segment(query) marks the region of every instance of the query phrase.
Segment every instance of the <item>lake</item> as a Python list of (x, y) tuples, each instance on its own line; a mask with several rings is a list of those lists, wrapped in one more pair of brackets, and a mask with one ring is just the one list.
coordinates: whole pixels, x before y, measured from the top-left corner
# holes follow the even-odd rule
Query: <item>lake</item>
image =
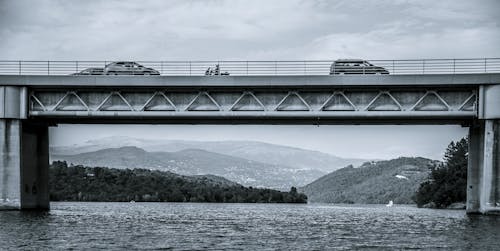
[(388, 208), (383, 205), (280, 204), (222, 204), (200, 203), (99, 203), (77, 202), (51, 202), (51, 212), (0, 211), (0, 250), (25, 249), (137, 249), (214, 250), (230, 249), (243, 250), (292, 250), (401, 249), (479, 250), (498, 250), (500, 246), (500, 216), (467, 215), (464, 210), (445, 210), (419, 209), (413, 206), (396, 206)]

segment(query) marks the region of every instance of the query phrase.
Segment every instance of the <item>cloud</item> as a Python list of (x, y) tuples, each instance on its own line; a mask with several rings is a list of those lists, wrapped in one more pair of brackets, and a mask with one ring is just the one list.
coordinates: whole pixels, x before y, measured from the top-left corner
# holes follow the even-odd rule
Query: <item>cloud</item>
[[(143, 60), (268, 60), (357, 58), (376, 59), (433, 58), (500, 57), (499, 21), (497, 11), (500, 7), (499, 1), (433, 1), (429, 0), (413, 1), (400, 0), (354, 1), (257, 0), (251, 1), (242, 0), (166, 1), (161, 0), (137, 1), (114, 0), (100, 1), (26, 0), (0, 1), (0, 59), (49, 60), (117, 60), (122, 59)], [(230, 139), (253, 139), (303, 147), (351, 157), (387, 158), (405, 155), (420, 155), (438, 158), (450, 140), (455, 140), (465, 134), (465, 129), (442, 127), (434, 129), (402, 129), (396, 138), (394, 128), (383, 128), (374, 133), (375, 127), (362, 129), (357, 127), (341, 128), (319, 127), (316, 133), (304, 133), (301, 127), (294, 127), (289, 131), (273, 126), (244, 133), (236, 130), (231, 134), (226, 126), (207, 134), (207, 126), (200, 126), (197, 135), (190, 131), (176, 134), (179, 138), (200, 137), (204, 135), (213, 135)], [(77, 138), (87, 139), (95, 136), (96, 128), (85, 125), (86, 131), (79, 127), (74, 130), (55, 132), (51, 136), (64, 142)], [(157, 136), (151, 126), (144, 130), (135, 130), (131, 127), (97, 126), (105, 136), (130, 134), (134, 131), (148, 131), (137, 137)], [(168, 126), (158, 132), (172, 131)], [(177, 132), (186, 126), (175, 127)]]
[(497, 27), (477, 27), (479, 28), (461, 29), (447, 29), (440, 32), (432, 32), (416, 34), (403, 32), (397, 29), (378, 30), (366, 33), (359, 34), (334, 34), (316, 39), (305, 47), (304, 54), (311, 53), (307, 58), (318, 59), (331, 58), (359, 58), (384, 59), (438, 58), (485, 57), (498, 56), (498, 54), (491, 54), (500, 50), (500, 35), (494, 33)]
[(468, 57), (499, 56), (499, 25), (497, 15), (492, 9), (500, 4), (494, 1), (484, 1), (480, 4), (463, 1), (362, 1), (310, 1), (292, 0), (270, 1), (225, 1), (221, 0), (203, 1), (60, 1), (54, 0), (28, 1), (0, 1), (0, 53), (3, 59), (76, 60), (132, 59), (137, 60), (159, 60), (252, 59), (256, 60), (303, 59), (333, 59), (341, 57), (376, 58), (405, 58)]

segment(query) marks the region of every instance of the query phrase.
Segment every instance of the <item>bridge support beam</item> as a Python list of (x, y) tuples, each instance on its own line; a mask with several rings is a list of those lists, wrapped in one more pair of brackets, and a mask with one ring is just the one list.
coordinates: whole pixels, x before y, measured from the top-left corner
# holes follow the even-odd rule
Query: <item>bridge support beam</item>
[(479, 121), (474, 125), (470, 127), (469, 134), (469, 152), (467, 186), (467, 213), (472, 213), (495, 214), (500, 213), (500, 120), (487, 119), (487, 120)]
[(49, 159), (48, 126), (45, 124), (34, 123), (27, 120), (27, 92), (25, 87), (4, 87), (0, 86), (0, 209), (49, 209), (49, 198), (48, 175)]
[(39, 125), (27, 123), (21, 120), (5, 119), (0, 119), (0, 149), (1, 153), (0, 178), (0, 209), (49, 209), (49, 198), (48, 175), (49, 161), (48, 128), (46, 125)]
[(500, 213), (500, 108), (500, 85), (487, 85), (485, 86), (480, 86), (479, 93), (478, 115), (479, 119), (470, 127), (469, 134), (469, 155), (467, 185), (467, 213), (473, 213), (496, 214)]

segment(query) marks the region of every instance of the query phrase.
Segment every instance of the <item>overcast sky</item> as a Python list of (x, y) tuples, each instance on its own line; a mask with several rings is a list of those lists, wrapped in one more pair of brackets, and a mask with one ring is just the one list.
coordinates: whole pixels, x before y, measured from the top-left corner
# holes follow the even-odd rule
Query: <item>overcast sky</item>
[(121, 59), (144, 60), (221, 60), (226, 59), (247, 60), (326, 59), (349, 58), (380, 59), (488, 57), (500, 56), (500, 0), (445, 0), (385, 1), (381, 0), (365, 1), (323, 1), (277, 0), (227, 1), (217, 0), (143, 1), (131, 0), (107, 1), (0, 0), (0, 54), (3, 59), (72, 60), (110, 60)]
[[(296, 0), (268, 1), (224, 1), (220, 0), (188, 1), (110, 1), (0, 0), (0, 59), (27, 60), (202, 60), (270, 60), (355, 58), (376, 59), (463, 58), (500, 57), (500, 1), (441, 0), (397, 1), (300, 1)], [(466, 129), (458, 126), (424, 127), (394, 126), (390, 127), (272, 126), (90, 126), (63, 126), (51, 129), (51, 144), (76, 143), (95, 137), (118, 135), (152, 138), (199, 139), (203, 140), (248, 139), (298, 146), (350, 157), (387, 158), (405, 155), (413, 156), (417, 155), (440, 159), (445, 146), (452, 140), (465, 136)]]

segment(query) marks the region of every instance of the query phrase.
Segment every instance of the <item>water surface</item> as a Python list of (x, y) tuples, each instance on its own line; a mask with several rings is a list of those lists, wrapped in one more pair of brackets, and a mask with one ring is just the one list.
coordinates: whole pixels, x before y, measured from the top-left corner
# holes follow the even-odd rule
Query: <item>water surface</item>
[(220, 204), (198, 203), (88, 203), (61, 202), (63, 203), (51, 203), (51, 211), (45, 213), (10, 211), (0, 211), (0, 250), (23, 249), (172, 249), (179, 250), (208, 249), (216, 250), (227, 249), (254, 250), (311, 250), (326, 249), (331, 250), (362, 249), (368, 250), (381, 249), (500, 250), (500, 217), (475, 215), (469, 216), (462, 210), (443, 210), (421, 209), (410, 206), (397, 206), (388, 208), (383, 205), (339, 205), (317, 204), (300, 205), (290, 204)]

